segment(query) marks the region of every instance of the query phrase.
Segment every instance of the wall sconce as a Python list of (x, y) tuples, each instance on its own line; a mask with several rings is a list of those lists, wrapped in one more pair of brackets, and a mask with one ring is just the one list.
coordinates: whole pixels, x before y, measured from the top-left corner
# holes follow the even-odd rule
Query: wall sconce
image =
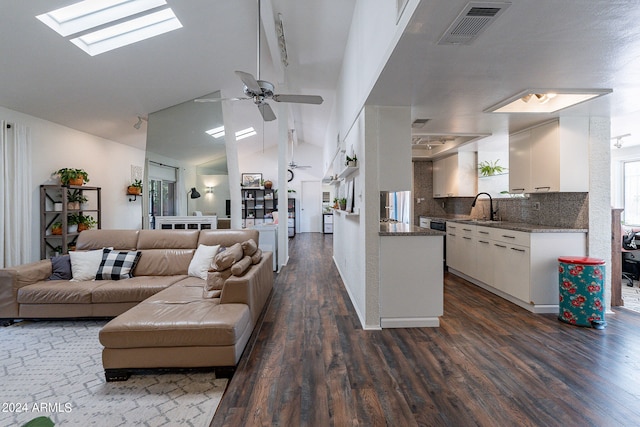
[(206, 186), (206, 193), (209, 194), (213, 194), (214, 192), (213, 188), (212, 186), (208, 186), (207, 188)]

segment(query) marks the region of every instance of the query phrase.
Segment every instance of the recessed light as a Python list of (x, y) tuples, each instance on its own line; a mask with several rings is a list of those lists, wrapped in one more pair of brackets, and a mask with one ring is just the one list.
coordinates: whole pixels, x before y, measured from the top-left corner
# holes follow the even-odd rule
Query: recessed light
[(250, 127), (243, 130), (235, 132), (236, 138), (236, 140), (240, 140), (257, 134), (253, 127)]
[(553, 113), (589, 100), (611, 93), (612, 89), (528, 89), (513, 96), (489, 108), (484, 110), (484, 112), (501, 113)]
[(54, 30), (92, 56), (156, 36), (183, 27), (171, 8), (166, 7), (166, 0), (106, 0), (100, 1), (86, 0), (69, 6), (36, 16), (40, 20)]

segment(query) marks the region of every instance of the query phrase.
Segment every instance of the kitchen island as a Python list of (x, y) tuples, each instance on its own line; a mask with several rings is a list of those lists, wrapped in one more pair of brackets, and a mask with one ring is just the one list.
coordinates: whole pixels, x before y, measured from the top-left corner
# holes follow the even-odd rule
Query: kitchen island
[(445, 233), (402, 223), (380, 223), (380, 315), (382, 328), (427, 327), (439, 327), (439, 318), (443, 313), (443, 246)]

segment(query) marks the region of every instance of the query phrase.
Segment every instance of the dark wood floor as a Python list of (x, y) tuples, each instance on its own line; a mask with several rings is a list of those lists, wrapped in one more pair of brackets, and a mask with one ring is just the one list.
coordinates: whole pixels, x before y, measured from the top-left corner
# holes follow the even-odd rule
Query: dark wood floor
[(317, 234), (299, 234), (292, 240), (289, 265), (278, 275), (272, 299), (265, 313), (261, 329), (254, 334), (212, 422), (212, 426), (340, 426), (625, 426), (640, 425), (640, 314), (623, 309), (607, 317), (608, 327), (601, 331), (567, 325), (558, 321), (556, 316), (532, 314), (452, 275), (445, 277), (445, 308), (440, 328), (387, 329), (380, 331), (363, 331), (332, 260), (332, 236)]

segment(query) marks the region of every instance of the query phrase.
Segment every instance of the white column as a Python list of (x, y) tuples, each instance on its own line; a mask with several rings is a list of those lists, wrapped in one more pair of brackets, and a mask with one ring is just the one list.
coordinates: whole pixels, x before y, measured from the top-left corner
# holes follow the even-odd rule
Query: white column
[(225, 142), (229, 183), (231, 210), (231, 229), (242, 229), (242, 203), (240, 182), (241, 182), (239, 167), (237, 143), (235, 136), (235, 129), (233, 117), (233, 109), (229, 101), (222, 101), (223, 120), (225, 131)]
[(278, 205), (278, 216), (279, 220), (278, 229), (278, 270), (288, 262), (288, 204), (287, 171), (287, 155), (288, 133), (288, 108), (281, 102), (278, 106)]

